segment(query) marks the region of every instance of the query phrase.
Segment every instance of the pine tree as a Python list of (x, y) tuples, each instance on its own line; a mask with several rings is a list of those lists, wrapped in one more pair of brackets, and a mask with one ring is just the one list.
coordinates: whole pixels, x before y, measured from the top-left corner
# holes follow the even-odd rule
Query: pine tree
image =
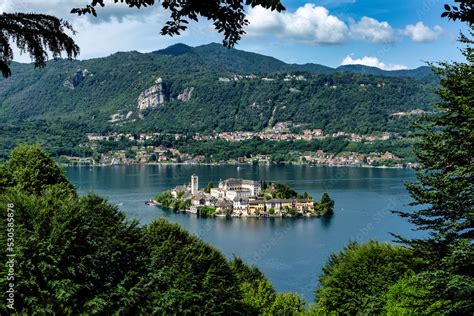
[(335, 201), (331, 199), (331, 198), (328, 193), (323, 193), (322, 197), (319, 203), (319, 208), (323, 215), (326, 216), (334, 214), (334, 209)]
[[(437, 111), (433, 114), (425, 117), (420, 125), (421, 133), (420, 141), (414, 149), (421, 167), (417, 173), (418, 182), (406, 186), (415, 202), (411, 205), (418, 206), (418, 210), (412, 213), (406, 212), (396, 212), (417, 226), (417, 230), (425, 230), (429, 232), (429, 236), (423, 239), (417, 239), (407, 240), (400, 237), (402, 241), (408, 243), (414, 250), (434, 264), (444, 257), (450, 245), (458, 241), (473, 239), (474, 193), (474, 88), (474, 56), (472, 48), (473, 41), (462, 34), (459, 41), (468, 46), (462, 51), (468, 62), (462, 63), (440, 63), (436, 71), (441, 77), (441, 87), (438, 93), (442, 100), (437, 106)], [(473, 29), (471, 26), (471, 35), (474, 35)]]

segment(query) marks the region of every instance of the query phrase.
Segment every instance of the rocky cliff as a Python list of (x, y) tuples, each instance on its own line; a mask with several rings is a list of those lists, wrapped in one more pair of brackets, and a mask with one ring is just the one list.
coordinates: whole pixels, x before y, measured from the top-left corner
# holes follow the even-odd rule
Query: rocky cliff
[(154, 82), (156, 83), (141, 93), (140, 94), (137, 101), (137, 106), (140, 111), (142, 111), (148, 108), (154, 108), (165, 103), (165, 96), (161, 77)]

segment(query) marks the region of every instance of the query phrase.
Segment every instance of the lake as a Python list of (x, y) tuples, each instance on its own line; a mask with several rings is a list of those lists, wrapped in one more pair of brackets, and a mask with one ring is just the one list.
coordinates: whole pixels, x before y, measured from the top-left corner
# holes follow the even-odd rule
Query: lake
[[(362, 242), (372, 239), (383, 241), (392, 241), (391, 232), (413, 237), (410, 224), (389, 211), (394, 210), (407, 210), (410, 200), (404, 184), (415, 180), (414, 170), (404, 169), (359, 168), (351, 167), (313, 167), (306, 165), (280, 166), (247, 166), (175, 165), (134, 165), (128, 166), (93, 167), (76, 167), (66, 168), (66, 175), (76, 186), (80, 194), (94, 192), (109, 199), (131, 218), (137, 219), (144, 225), (158, 218), (165, 218), (171, 222), (177, 223), (223, 252), (227, 257), (239, 256), (248, 263), (256, 265), (272, 282), (278, 291), (289, 291), (301, 293), (308, 301), (312, 303), (318, 276), (329, 255), (340, 250), (351, 240)], [(308, 192), (318, 201), (323, 192), (328, 192), (335, 201), (335, 215), (330, 218), (231, 218), (199, 218), (194, 215), (165, 211), (153, 206), (147, 206), (143, 203), (163, 191), (189, 182), (192, 173), (198, 174), (200, 187), (205, 187), (210, 180), (217, 184), (219, 180), (233, 177), (276, 182), (288, 184), (300, 193)]]

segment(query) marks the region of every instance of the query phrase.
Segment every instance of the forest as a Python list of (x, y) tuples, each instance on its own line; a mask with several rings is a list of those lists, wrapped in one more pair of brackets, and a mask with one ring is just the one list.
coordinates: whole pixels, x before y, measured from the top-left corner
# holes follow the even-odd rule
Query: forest
[[(222, 47), (216, 43), (182, 50), (178, 55), (176, 47), (145, 54), (135, 52), (117, 53), (107, 57), (82, 61), (54, 60), (48, 62), (45, 68), (35, 69), (32, 64), (12, 63), (11, 68), (15, 76), (0, 79), (0, 128), (4, 136), (0, 141), (0, 149), (3, 159), (19, 143), (40, 144), (51, 153), (72, 151), (79, 153), (84, 151), (78, 147), (88, 133), (106, 133), (115, 131), (129, 133), (153, 132), (182, 133), (237, 131), (258, 131), (272, 127), (279, 122), (290, 122), (295, 129), (320, 128), (327, 134), (340, 131), (367, 134), (386, 131), (410, 136), (410, 123), (418, 116), (393, 116), (394, 113), (418, 110), (430, 112), (438, 99), (435, 92), (439, 82), (428, 66), (411, 71), (391, 72), (376, 71), (370, 68), (346, 67), (338, 70), (305, 65), (289, 65), (270, 57)], [(158, 77), (162, 78), (165, 104), (140, 111), (136, 107), (139, 94), (152, 85)], [(181, 92), (190, 87), (195, 88), (187, 102), (176, 100)], [(110, 122), (112, 114), (125, 115), (130, 112), (130, 117), (117, 122)], [(218, 79), (236, 77), (241, 79), (224, 82)], [(255, 77), (244, 77), (252, 73)]]

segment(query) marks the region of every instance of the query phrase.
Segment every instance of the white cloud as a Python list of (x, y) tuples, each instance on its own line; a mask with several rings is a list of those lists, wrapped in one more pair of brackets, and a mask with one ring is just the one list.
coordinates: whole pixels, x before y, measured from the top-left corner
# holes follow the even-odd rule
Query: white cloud
[(329, 14), (329, 11), (323, 7), (308, 3), (303, 6), (298, 8), (295, 12), (285, 12), (279, 13), (269, 11), (258, 6), (249, 10), (247, 18), (251, 24), (245, 29), (249, 35), (267, 35), (271, 32), (278, 36), (299, 41), (314, 43), (331, 44), (343, 42), (346, 38), (348, 29), (345, 23), (335, 16)]
[[(81, 50), (80, 59), (85, 59), (105, 56), (120, 51), (129, 51), (136, 50), (142, 52), (148, 52), (163, 48), (178, 42), (183, 42), (190, 45), (199, 45), (211, 42), (218, 42), (222, 40), (222, 36), (216, 32), (210, 32), (209, 27), (210, 23), (205, 20), (198, 23), (189, 24), (189, 29), (181, 35), (172, 37), (160, 35), (160, 31), (164, 24), (169, 18), (169, 14), (158, 3), (153, 7), (138, 9), (133, 9), (107, 1), (105, 8), (99, 8), (98, 17), (88, 16), (77, 16), (69, 13), (72, 7), (84, 5), (84, 0), (72, 0), (68, 1), (58, 0), (39, 1), (7, 0), (0, 0), (0, 12), (40, 12), (68, 19), (78, 33), (73, 37)], [(20, 55), (20, 51), (13, 44), (15, 61), (24, 62), (31, 62), (28, 54)], [(26, 3), (30, 3), (29, 7), (25, 8)]]
[(405, 27), (404, 34), (411, 38), (414, 42), (429, 42), (435, 40), (442, 34), (443, 30), (438, 24), (431, 29), (423, 24), (425, 23), (420, 21), (413, 25), (408, 25)]
[(250, 36), (256, 36), (274, 34), (280, 37), (304, 42), (315, 43), (330, 44), (341, 43), (348, 39), (363, 40), (377, 43), (394, 41), (396, 32), (387, 21), (381, 22), (375, 19), (364, 16), (357, 22), (353, 20), (349, 20), (349, 26), (339, 18), (331, 14), (325, 7), (308, 3), (293, 12), (289, 12), (285, 11), (280, 13), (270, 11), (258, 6), (249, 10), (247, 17), (250, 23), (246, 30)]
[(398, 70), (407, 69), (407, 66), (400, 64), (386, 64), (378, 59), (377, 57), (365, 56), (361, 58), (356, 58), (355, 60), (352, 56), (354, 55), (348, 55), (342, 60), (341, 65), (363, 65), (367, 66), (376, 67), (385, 70)]
[(367, 40), (373, 42), (392, 42), (394, 39), (395, 32), (388, 22), (381, 22), (375, 19), (369, 17), (363, 16), (359, 22), (351, 21), (350, 26), (350, 33), (352, 38), (356, 39), (360, 39)]

